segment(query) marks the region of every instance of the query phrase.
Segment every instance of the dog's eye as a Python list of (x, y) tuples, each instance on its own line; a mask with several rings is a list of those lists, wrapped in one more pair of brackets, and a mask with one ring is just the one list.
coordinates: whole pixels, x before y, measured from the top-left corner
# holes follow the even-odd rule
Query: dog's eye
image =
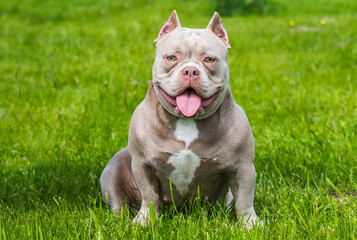
[(172, 56), (168, 56), (167, 59), (167, 60), (172, 62), (177, 60), (176, 56), (170, 55)]
[(215, 59), (210, 57), (206, 57), (204, 60), (204, 62), (208, 63), (212, 63), (216, 60)]

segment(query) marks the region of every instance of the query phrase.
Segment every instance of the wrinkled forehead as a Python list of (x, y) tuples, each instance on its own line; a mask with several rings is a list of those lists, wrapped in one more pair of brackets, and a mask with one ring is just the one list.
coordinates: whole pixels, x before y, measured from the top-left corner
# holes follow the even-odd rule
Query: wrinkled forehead
[(184, 54), (188, 52), (195, 52), (196, 54), (203, 55), (203, 54), (214, 55), (214, 56), (220, 54), (216, 57), (223, 57), (227, 55), (227, 49), (223, 42), (218, 38), (214, 34), (211, 30), (207, 29), (199, 29), (181, 28), (177, 29), (163, 37), (157, 44), (156, 53), (161, 55), (179, 53)]

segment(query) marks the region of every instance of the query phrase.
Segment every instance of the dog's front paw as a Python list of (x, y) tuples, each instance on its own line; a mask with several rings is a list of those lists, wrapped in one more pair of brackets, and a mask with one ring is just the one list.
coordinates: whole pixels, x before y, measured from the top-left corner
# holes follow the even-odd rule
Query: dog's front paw
[(139, 212), (133, 220), (132, 223), (134, 224), (138, 224), (144, 227), (147, 227), (148, 226), (150, 222), (150, 218), (148, 210), (147, 212), (145, 212), (140, 210)]
[(251, 229), (255, 226), (260, 227), (263, 225), (262, 223), (256, 215), (257, 214), (252, 214), (248, 215), (249, 214), (245, 215), (241, 219), (243, 229), (244, 228)]
[[(138, 224), (144, 227), (147, 227), (150, 223), (151, 221), (150, 217), (150, 213), (149, 209), (140, 209), (140, 210), (136, 216), (133, 220), (132, 223), (134, 224)], [(158, 218), (158, 214), (156, 211), (154, 216), (156, 220)]]

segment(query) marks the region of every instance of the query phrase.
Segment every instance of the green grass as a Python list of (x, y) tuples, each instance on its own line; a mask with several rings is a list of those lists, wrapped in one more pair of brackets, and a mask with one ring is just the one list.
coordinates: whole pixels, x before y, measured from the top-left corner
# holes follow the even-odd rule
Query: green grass
[(151, 1), (45, 1), (30, 0), (26, 1), (0, 1), (0, 239), (38, 239), (93, 238), (116, 239), (131, 238), (166, 239), (226, 239), (243, 237), (251, 239), (357, 239), (357, 88), (357, 2), (348, 0), (273, 1), (275, 12), (270, 15), (255, 15), (223, 17), (232, 47), (229, 54), (230, 82), (235, 101), (245, 109), (255, 134), (257, 180), (255, 194), (255, 209), (265, 225), (249, 230), (241, 229), (233, 211), (219, 205), (209, 206), (198, 202), (188, 211), (176, 213), (174, 209), (169, 209), (155, 222), (153, 227), (145, 228), (129, 224), (135, 215), (126, 210), (117, 219), (100, 199), (99, 178), (102, 170), (114, 153), (127, 145), (128, 130), (131, 114), (144, 97), (151, 77), (151, 68), (154, 57), (154, 41), (160, 28), (173, 9), (177, 9), (182, 26), (204, 28), (213, 14), (213, 3), (180, 1), (163, 2)]

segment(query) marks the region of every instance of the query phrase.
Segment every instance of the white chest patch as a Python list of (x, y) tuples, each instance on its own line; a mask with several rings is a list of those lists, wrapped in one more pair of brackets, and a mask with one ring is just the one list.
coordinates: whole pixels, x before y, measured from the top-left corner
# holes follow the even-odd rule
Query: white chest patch
[(172, 182), (176, 187), (180, 194), (185, 194), (188, 190), (188, 186), (191, 182), (194, 176), (194, 173), (197, 167), (200, 165), (201, 159), (191, 151), (187, 149), (191, 142), (198, 138), (199, 132), (195, 121), (190, 119), (178, 119), (176, 126), (175, 135), (177, 139), (185, 142), (185, 149), (176, 154), (169, 157), (168, 162), (173, 165), (175, 169), (170, 176)]
[(182, 151), (176, 155), (171, 156), (168, 161), (171, 164), (175, 167), (175, 170), (171, 173), (170, 177), (172, 182), (176, 187), (179, 192), (183, 195), (188, 192), (188, 186), (191, 182), (194, 176), (195, 169), (199, 166), (201, 159), (190, 151), (188, 150), (184, 150)]
[(199, 130), (198, 132), (197, 126), (195, 121), (191, 119), (182, 119), (180, 118), (177, 122), (175, 131), (175, 135), (177, 139), (185, 142), (185, 148), (187, 148), (191, 142), (193, 142), (197, 137), (198, 139)]

